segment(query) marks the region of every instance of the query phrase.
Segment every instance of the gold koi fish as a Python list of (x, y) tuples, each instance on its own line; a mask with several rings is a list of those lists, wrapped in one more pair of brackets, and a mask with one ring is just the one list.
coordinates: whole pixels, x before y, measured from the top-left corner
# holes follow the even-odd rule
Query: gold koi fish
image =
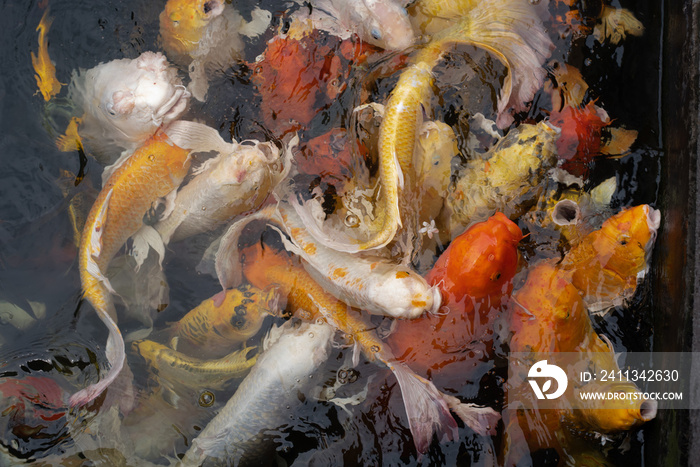
[(183, 343), (199, 354), (206, 356), (215, 357), (227, 352), (233, 347), (239, 345), (256, 334), (260, 329), (264, 320), (268, 314), (275, 311), (276, 295), (272, 290), (266, 292), (249, 285), (244, 285), (237, 288), (226, 290), (204, 301), (188, 313), (174, 325), (174, 335), (179, 338), (178, 346), (182, 349)]
[(142, 220), (154, 201), (174, 190), (183, 180), (190, 166), (188, 151), (170, 144), (164, 134), (157, 133), (115, 170), (105, 184), (91, 210), (81, 236), (79, 252), (79, 267), (83, 296), (93, 307), (109, 330), (106, 352), (111, 367), (105, 377), (73, 395), (70, 399), (71, 406), (86, 404), (98, 396), (115, 379), (122, 368), (125, 356), (123, 338), (115, 321), (116, 313), (110, 294), (114, 291), (105, 275), (109, 263), (128, 238), (138, 231), (142, 224)]
[(470, 224), (484, 220), (498, 211), (503, 212), (508, 218), (518, 217), (524, 209), (538, 198), (537, 189), (549, 168), (556, 164), (556, 151), (555, 142), (559, 132), (543, 121), (535, 125), (523, 124), (513, 129), (490, 149), (483, 159), (471, 160), (459, 174), (454, 185), (449, 188), (444, 209), (439, 219), (442, 232), (448, 232), (452, 239), (461, 233)]
[(39, 33), (38, 37), (39, 47), (36, 55), (31, 51), (32, 64), (36, 74), (35, 76), (38, 87), (45, 101), (49, 101), (53, 96), (57, 95), (64, 84), (59, 82), (56, 77), (56, 68), (48, 53), (48, 40), (47, 35), (53, 19), (48, 16), (49, 10), (46, 9), (36, 29)]
[(150, 364), (157, 372), (158, 377), (173, 383), (178, 383), (190, 388), (199, 390), (203, 388), (216, 389), (222, 389), (230, 379), (244, 376), (251, 367), (256, 363), (257, 355), (250, 356), (252, 351), (256, 351), (258, 347), (245, 347), (216, 360), (203, 360), (189, 356), (156, 342), (148, 340), (133, 341), (132, 348)]
[(379, 137), (379, 190), (370, 237), (362, 241), (338, 241), (322, 230), (311, 213), (312, 209), (308, 204), (300, 213), (306, 226), (318, 241), (339, 251), (353, 252), (384, 247), (393, 240), (402, 223), (400, 204), (406, 196), (400, 196), (400, 191), (408, 189), (415, 180), (414, 151), (423, 112), (429, 113), (434, 80), (432, 71), (449, 47), (455, 44), (471, 44), (493, 53), (509, 70), (498, 104), (498, 125), (505, 126), (511, 122), (510, 109), (522, 110), (540, 86), (545, 74), (541, 66), (553, 46), (543, 29), (542, 23), (527, 3), (510, 0), (504, 0), (498, 9), (491, 4), (467, 9), (458, 8), (459, 17), (455, 24), (432, 35), (427, 45), (418, 50), (402, 73), (386, 104)]

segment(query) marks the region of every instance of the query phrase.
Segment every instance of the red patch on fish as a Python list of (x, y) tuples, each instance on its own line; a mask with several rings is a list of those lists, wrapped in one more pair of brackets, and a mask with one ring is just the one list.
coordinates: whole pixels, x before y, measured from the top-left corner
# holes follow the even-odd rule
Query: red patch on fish
[(550, 122), (561, 129), (561, 134), (556, 142), (558, 157), (564, 161), (561, 167), (578, 177), (587, 174), (588, 166), (595, 156), (600, 155), (602, 129), (610, 124), (610, 120), (602, 109), (596, 106), (594, 102), (590, 102), (585, 106), (578, 108), (566, 106), (560, 111), (553, 111), (550, 117)]

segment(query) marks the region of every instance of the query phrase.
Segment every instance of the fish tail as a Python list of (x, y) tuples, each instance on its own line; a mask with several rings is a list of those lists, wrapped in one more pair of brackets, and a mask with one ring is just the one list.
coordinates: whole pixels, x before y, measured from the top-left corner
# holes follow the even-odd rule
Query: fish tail
[(496, 426), (501, 417), (500, 414), (490, 407), (484, 407), (469, 403), (463, 403), (456, 397), (443, 394), (443, 398), (451, 410), (469, 427), (476, 433), (483, 436), (492, 435), (496, 435)]
[(498, 126), (502, 128), (513, 122), (509, 110), (520, 111), (525, 109), (524, 104), (530, 101), (541, 85), (546, 75), (542, 65), (554, 48), (535, 9), (529, 3), (518, 0), (495, 0), (491, 2), (485, 2), (470, 11), (460, 24), (450, 28), (433, 38), (446, 43), (451, 42), (468, 43), (485, 49), (493, 53), (507, 67), (508, 71), (498, 102)]
[(457, 424), (450, 413), (449, 408), (442, 395), (431, 382), (417, 375), (404, 364), (397, 362), (390, 364), (390, 368), (396, 377), (398, 381), (415, 446), (419, 454), (427, 451), (432, 441), (434, 432), (443, 440), (454, 440), (457, 436)]
[(70, 397), (69, 402), (71, 407), (80, 406), (87, 404), (99, 396), (117, 377), (123, 367), (125, 356), (125, 344), (121, 333), (116, 323), (112, 317), (114, 313), (112, 301), (105, 290), (99, 283), (91, 289), (90, 296), (86, 292), (86, 296), (97, 312), (99, 317), (107, 327), (109, 332), (105, 350), (107, 359), (110, 365), (110, 368), (106, 375), (96, 383), (90, 385), (74, 394)]

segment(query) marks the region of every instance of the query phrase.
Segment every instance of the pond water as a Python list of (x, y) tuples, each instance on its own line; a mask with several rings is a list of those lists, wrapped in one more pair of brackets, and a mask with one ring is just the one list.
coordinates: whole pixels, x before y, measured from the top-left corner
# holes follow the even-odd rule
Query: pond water
[[(168, 288), (158, 307), (140, 304), (129, 312), (118, 306), (120, 328), (127, 339), (128, 374), (94, 402), (81, 410), (67, 408), (68, 397), (104, 372), (106, 330), (81, 294), (74, 229), (102, 185), (102, 167), (93, 157), (82, 158), (78, 151), (60, 152), (54, 143), (71, 115), (66, 88), (48, 104), (37, 90), (30, 53), (37, 51), (37, 26), (46, 8), (50, 8), (49, 52), (61, 83), (70, 83), (72, 71), (119, 58), (135, 58), (145, 51), (161, 51), (158, 18), (164, 2), (114, 1), (4, 1), (0, 6), (0, 59), (3, 64), (0, 86), (0, 389), (5, 400), (0, 408), (0, 464), (79, 465), (167, 465), (182, 456), (196, 436), (233, 395), (240, 378), (221, 388), (189, 388), (165, 383), (130, 346), (135, 336), (165, 339), (165, 329), (221, 289), (218, 280), (198, 267), (207, 246), (222, 233), (221, 229), (168, 245), (163, 265)], [(265, 431), (265, 465), (492, 465), (501, 461), (503, 441), (502, 425), (494, 437), (480, 437), (460, 422), (457, 441), (434, 443), (422, 457), (416, 454), (397, 382), (387, 369), (364, 358), (350, 371), (352, 349), (338, 345), (313, 376), (315, 383), (297, 407), (278, 407), (286, 422)], [(624, 5), (645, 25), (644, 36), (627, 38), (617, 45), (599, 43), (591, 36), (571, 42), (570, 35), (547, 31), (556, 46), (550, 59), (579, 68), (589, 88), (587, 96), (608, 113), (615, 126), (638, 131), (637, 140), (622, 157), (600, 157), (588, 167), (587, 189), (615, 176), (617, 188), (610, 203), (613, 212), (640, 204), (658, 205), (662, 162), (661, 92), (662, 2), (628, 2)], [(287, 128), (270, 128), (256, 77), (256, 61), (278, 30), (288, 28), (286, 1), (235, 2), (245, 19), (256, 5), (272, 13), (272, 25), (257, 38), (247, 39), (243, 58), (212, 77), (205, 102), (192, 101), (183, 118), (203, 122), (218, 130), (225, 139), (281, 139)], [(435, 70), (437, 90), (431, 117), (452, 126), (464, 159), (468, 150), (469, 118), (478, 111), (495, 120), (495, 102), (506, 71), (498, 61), (472, 46), (462, 46), (451, 51)], [(337, 71), (338, 94), (327, 94), (312, 102), (314, 114), (298, 132), (303, 145), (335, 128), (350, 128), (349, 113), (354, 106), (367, 101), (385, 102), (398, 77), (396, 57), (379, 51), (368, 63)], [(595, 330), (608, 336), (617, 350), (650, 351), (654, 337), (651, 301), (657, 292), (644, 280), (629, 303), (593, 320)], [(445, 390), (464, 400), (502, 409), (507, 350), (497, 343), (491, 357), (481, 357), (476, 343), (463, 380), (449, 383)], [(516, 287), (524, 281), (526, 266), (562, 254), (557, 242), (546, 243), (524, 217), (513, 219), (527, 236), (519, 245), (522, 270), (516, 278)], [(646, 433), (643, 427), (615, 439), (605, 453), (611, 465), (643, 465)], [(316, 162), (299, 183), (331, 192), (353, 175), (352, 166), (340, 175)], [(539, 90), (529, 111), (516, 115), (516, 122), (543, 120), (552, 106), (548, 92)], [(526, 454), (519, 465), (557, 465), (561, 458), (550, 448)], [(322, 399), (321, 388), (335, 387), (337, 398), (366, 394), (343, 407)], [(316, 36), (320, 54), (341, 53), (339, 42), (326, 34)], [(281, 248), (276, 232), (259, 229), (255, 238)], [(249, 344), (258, 344), (269, 327), (284, 320), (270, 316)], [(442, 249), (438, 248), (413, 265), (424, 273)], [(284, 101), (277, 111), (286, 118), (301, 118), (293, 104)], [(333, 162), (326, 143), (319, 143), (324, 159)], [(549, 6), (565, 11), (560, 1)]]

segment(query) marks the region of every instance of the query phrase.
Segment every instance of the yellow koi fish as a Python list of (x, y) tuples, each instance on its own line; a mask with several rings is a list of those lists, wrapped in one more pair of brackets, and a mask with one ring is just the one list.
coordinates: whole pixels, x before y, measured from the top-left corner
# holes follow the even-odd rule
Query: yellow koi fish
[(182, 344), (186, 344), (199, 354), (207, 356), (219, 356), (253, 336), (259, 331), (266, 316), (275, 309), (277, 294), (270, 290), (266, 292), (249, 285), (244, 285), (237, 288), (226, 290), (204, 301), (188, 313), (174, 326), (175, 336), (179, 338), (178, 346), (182, 349)]
[(457, 8), (458, 17), (453, 25), (432, 35), (429, 43), (417, 52), (403, 71), (386, 104), (379, 137), (379, 190), (370, 238), (359, 242), (352, 239), (336, 240), (343, 235), (324, 232), (313, 214), (313, 208), (308, 203), (318, 203), (312, 199), (299, 211), (306, 226), (318, 241), (339, 251), (352, 252), (381, 248), (391, 242), (402, 224), (400, 203), (403, 197), (399, 193), (417, 177), (414, 165), (414, 151), (423, 113), (429, 113), (434, 78), (431, 71), (441, 60), (444, 53), (454, 44), (471, 44), (493, 53), (509, 70), (498, 103), (498, 125), (504, 127), (512, 122), (511, 110), (522, 110), (540, 86), (546, 73), (541, 66), (553, 47), (543, 28), (541, 21), (528, 3), (510, 0), (502, 0), (496, 9), (491, 3), (470, 8)]
[(123, 338), (115, 321), (116, 313), (110, 294), (113, 290), (105, 274), (110, 261), (130, 236), (137, 232), (142, 225), (142, 220), (154, 201), (176, 189), (186, 175), (190, 165), (188, 157), (189, 151), (170, 144), (164, 134), (157, 133), (115, 170), (105, 184), (91, 210), (81, 236), (79, 255), (79, 270), (84, 297), (93, 307), (110, 331), (106, 347), (107, 358), (111, 366), (104, 378), (73, 395), (70, 399), (71, 406), (86, 404), (95, 398), (115, 380), (123, 365), (125, 355)]
[(48, 53), (48, 40), (47, 35), (53, 19), (48, 16), (49, 9), (46, 9), (36, 29), (39, 33), (38, 39), (39, 45), (37, 56), (31, 51), (32, 64), (36, 74), (35, 76), (38, 87), (46, 102), (52, 98), (59, 93), (62, 85), (57, 79), (55, 65), (51, 60)]
[(247, 347), (235, 351), (219, 359), (213, 360), (203, 360), (189, 356), (161, 344), (150, 340), (142, 340), (133, 342), (132, 348), (150, 364), (157, 371), (158, 377), (174, 383), (178, 383), (190, 388), (200, 390), (204, 388), (213, 389), (222, 389), (230, 379), (244, 376), (251, 367), (256, 363), (257, 355), (248, 356), (258, 347)]

